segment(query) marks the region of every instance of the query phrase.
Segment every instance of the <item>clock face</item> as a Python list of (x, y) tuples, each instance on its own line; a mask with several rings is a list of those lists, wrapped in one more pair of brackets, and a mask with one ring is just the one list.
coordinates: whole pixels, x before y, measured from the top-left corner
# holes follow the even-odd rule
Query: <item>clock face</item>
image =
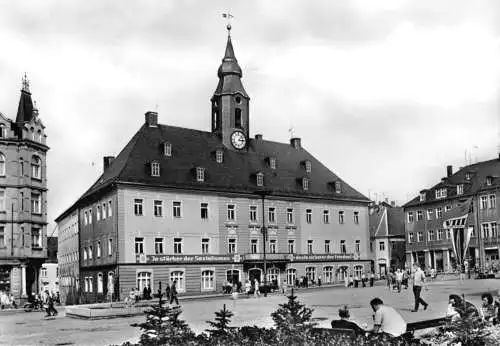
[(246, 144), (246, 140), (245, 136), (242, 132), (238, 131), (236, 131), (232, 133), (231, 138), (231, 142), (234, 148), (238, 149), (242, 149), (244, 148)]

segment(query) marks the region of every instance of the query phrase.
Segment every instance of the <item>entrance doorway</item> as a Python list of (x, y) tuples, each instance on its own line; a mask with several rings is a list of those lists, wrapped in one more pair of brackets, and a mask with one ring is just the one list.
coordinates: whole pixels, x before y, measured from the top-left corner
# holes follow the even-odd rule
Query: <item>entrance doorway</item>
[(381, 264), (379, 264), (379, 275), (381, 278), (386, 276), (387, 274), (387, 268), (385, 263)]
[(233, 269), (229, 269), (231, 270), (227, 270), (226, 275), (226, 280), (232, 284), (237, 283), (240, 281), (240, 274), (239, 270)]
[(249, 272), (249, 278), (250, 282), (253, 282), (253, 280), (257, 280), (260, 284), (262, 282), (261, 280), (261, 276), (262, 274), (261, 269), (257, 268), (251, 268), (253, 269), (249, 269), (248, 274)]

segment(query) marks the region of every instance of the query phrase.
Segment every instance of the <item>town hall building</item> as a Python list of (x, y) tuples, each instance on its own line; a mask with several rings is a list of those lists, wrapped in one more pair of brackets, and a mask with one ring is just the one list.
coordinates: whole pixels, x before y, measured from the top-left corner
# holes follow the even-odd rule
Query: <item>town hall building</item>
[(211, 99), (211, 130), (205, 131), (159, 124), (157, 112), (146, 112), (144, 123), (118, 155), (104, 157), (104, 173), (75, 203), (56, 219), (57, 224), (73, 224), (73, 220), (78, 220), (79, 248), (79, 286), (86, 302), (125, 298), (133, 287), (141, 290), (148, 285), (155, 293), (159, 284), (176, 282), (180, 294), (199, 294), (220, 292), (225, 282), (253, 280), (291, 284), (302, 277), (325, 283), (343, 282), (346, 275), (359, 275), (370, 272), (368, 199), (327, 168), (303, 147), (300, 138), (292, 138), (288, 144), (264, 139), (259, 133), (251, 137), (250, 98), (242, 84), (242, 71), (236, 59), (229, 34), (225, 54), (218, 71), (218, 84)]

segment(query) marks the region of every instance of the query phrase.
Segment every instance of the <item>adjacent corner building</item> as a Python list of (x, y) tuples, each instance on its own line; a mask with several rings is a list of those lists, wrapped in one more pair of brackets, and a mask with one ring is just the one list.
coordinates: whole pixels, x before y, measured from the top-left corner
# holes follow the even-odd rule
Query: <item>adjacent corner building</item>
[(260, 133), (251, 138), (250, 98), (242, 84), (242, 70), (237, 61), (229, 35), (224, 56), (217, 73), (218, 83), (210, 101), (211, 130), (203, 131), (160, 124), (157, 112), (146, 112), (144, 123), (118, 155), (104, 157), (104, 173), (78, 200), (56, 219), (60, 230), (59, 254), (67, 259), (61, 263), (61, 275), (68, 278), (78, 285), (84, 302), (124, 298), (132, 288), (157, 290), (159, 282), (171, 284), (175, 279), (180, 294), (201, 294), (221, 291), (223, 283), (256, 279), (262, 282), (292, 283), (304, 276), (327, 283), (343, 281), (345, 275), (371, 271), (371, 262), (368, 257), (369, 231), (368, 199), (326, 167), (305, 149), (300, 138), (292, 138), (288, 144), (265, 139)]
[(12, 120), (0, 112), (0, 290), (13, 294), (16, 300), (24, 299), (32, 292), (38, 292), (40, 287), (40, 269), (47, 256), (47, 194), (46, 155), (49, 148), (46, 143), (45, 128), (33, 103), (28, 80), (24, 77), (16, 119)]

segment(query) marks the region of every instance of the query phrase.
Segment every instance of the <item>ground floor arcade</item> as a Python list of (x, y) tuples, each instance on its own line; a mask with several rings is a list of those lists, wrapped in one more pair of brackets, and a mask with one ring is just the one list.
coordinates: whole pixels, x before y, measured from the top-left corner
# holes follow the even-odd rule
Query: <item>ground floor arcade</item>
[(40, 285), (40, 270), (42, 265), (42, 261), (35, 260), (29, 261), (7, 260), (9, 261), (0, 261), (0, 290), (8, 294), (12, 294), (18, 303), (26, 298), (33, 293), (39, 293)]

